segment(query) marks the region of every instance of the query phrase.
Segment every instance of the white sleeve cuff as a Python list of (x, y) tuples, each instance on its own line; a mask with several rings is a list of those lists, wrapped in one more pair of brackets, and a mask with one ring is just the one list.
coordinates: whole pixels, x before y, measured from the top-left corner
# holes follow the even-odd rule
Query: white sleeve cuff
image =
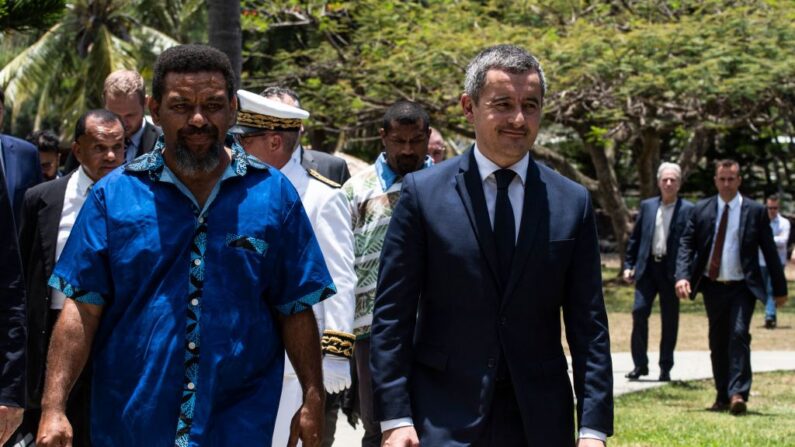
[(579, 439), (596, 439), (605, 442), (607, 437), (605, 433), (585, 427), (581, 427), (579, 431)]
[(409, 417), (402, 418), (398, 418), (380, 422), (380, 425), (382, 433), (393, 429), (402, 427), (413, 426), (413, 420)]

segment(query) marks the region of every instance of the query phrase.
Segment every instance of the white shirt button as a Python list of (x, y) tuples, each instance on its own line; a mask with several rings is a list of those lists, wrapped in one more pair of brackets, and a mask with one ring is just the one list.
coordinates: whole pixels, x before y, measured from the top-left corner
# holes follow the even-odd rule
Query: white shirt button
[(189, 342), (188, 347), (192, 350), (196, 348), (196, 344), (193, 342)]
[(191, 305), (196, 306), (198, 306), (199, 302), (200, 301), (196, 298), (195, 298), (191, 300)]
[(201, 263), (202, 262), (200, 258), (199, 260), (198, 258), (194, 260), (193, 263), (195, 266), (199, 266)]
[(203, 224), (205, 222), (205, 218), (204, 216), (200, 216), (198, 220), (200, 224)]
[(187, 385), (187, 387), (190, 391), (191, 390), (195, 389), (195, 384), (193, 382), (189, 382)]

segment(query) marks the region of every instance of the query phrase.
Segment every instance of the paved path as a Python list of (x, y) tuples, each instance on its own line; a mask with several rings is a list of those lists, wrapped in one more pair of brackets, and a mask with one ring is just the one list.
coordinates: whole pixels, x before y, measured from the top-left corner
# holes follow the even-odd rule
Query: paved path
[[(647, 389), (664, 385), (656, 380), (659, 375), (658, 360), (658, 352), (649, 353), (650, 374), (639, 381), (629, 381), (623, 376), (634, 368), (630, 353), (613, 353), (614, 394), (618, 395)], [(691, 380), (712, 378), (710, 359), (708, 351), (675, 352), (675, 366), (671, 372), (672, 380)], [(763, 372), (781, 370), (795, 370), (795, 351), (752, 351), (752, 371), (757, 372)], [(355, 430), (346, 422), (344, 417), (339, 417), (334, 447), (358, 447), (364, 431), (359, 423), (359, 429)]]

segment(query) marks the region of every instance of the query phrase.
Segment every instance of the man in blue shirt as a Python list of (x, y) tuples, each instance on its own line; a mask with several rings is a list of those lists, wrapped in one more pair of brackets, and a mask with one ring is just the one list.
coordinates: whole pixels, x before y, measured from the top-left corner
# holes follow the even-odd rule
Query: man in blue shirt
[(153, 151), (105, 177), (92, 188), (49, 284), (70, 296), (54, 329), (37, 446), (61, 446), (69, 440), (71, 430), (62, 411), (67, 393), (87, 358), (93, 341), (92, 442), (94, 446), (190, 446), (269, 445), (278, 403), (286, 348), (303, 388), (303, 405), (293, 418), (291, 444), (300, 438), (305, 446), (318, 446), (322, 435), (323, 399), (319, 337), (311, 306), (335, 292), (312, 229), (295, 190), (283, 175), (248, 155), (224, 135), (235, 120), (236, 101), (231, 67), (225, 55), (206, 46), (186, 45), (165, 50), (155, 64), (150, 112), (165, 133)]

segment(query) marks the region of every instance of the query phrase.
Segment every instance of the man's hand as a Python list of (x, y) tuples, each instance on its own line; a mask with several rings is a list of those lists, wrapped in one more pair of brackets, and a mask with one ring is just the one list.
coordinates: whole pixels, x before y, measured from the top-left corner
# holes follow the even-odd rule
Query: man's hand
[(415, 428), (412, 426), (403, 426), (405, 427), (400, 427), (386, 431), (382, 435), (382, 440), (381, 447), (419, 447), (420, 445), (418, 437)]
[(327, 354), (323, 358), (322, 362), (324, 387), (328, 394), (335, 394), (343, 391), (351, 386), (350, 362), (348, 358), (331, 354)]
[(630, 269), (627, 269), (623, 270), (623, 280), (626, 284), (630, 284), (634, 282), (634, 270)]
[(601, 441), (601, 440), (589, 438), (580, 438), (577, 443), (577, 447), (605, 447), (605, 442)]
[(675, 287), (676, 293), (678, 297), (682, 300), (689, 298), (691, 291), (691, 287), (689, 281), (685, 279), (680, 279), (682, 280), (677, 281)]
[(37, 438), (35, 442), (38, 447), (72, 447), (73, 432), (72, 427), (63, 411), (47, 411), (43, 411), (39, 425)]
[(305, 395), (303, 404), (292, 418), (290, 431), (290, 435), (287, 446), (290, 447), (295, 447), (300, 439), (304, 447), (320, 447), (322, 442), (324, 429), (324, 400), (322, 396), (312, 395), (312, 392), (309, 396)]
[(788, 296), (784, 295), (785, 296), (778, 296), (774, 298), (775, 302), (777, 308), (783, 307), (787, 302), (788, 300)]
[(24, 409), (19, 407), (12, 407), (0, 405), (0, 445), (4, 445), (11, 437), (23, 420)]

